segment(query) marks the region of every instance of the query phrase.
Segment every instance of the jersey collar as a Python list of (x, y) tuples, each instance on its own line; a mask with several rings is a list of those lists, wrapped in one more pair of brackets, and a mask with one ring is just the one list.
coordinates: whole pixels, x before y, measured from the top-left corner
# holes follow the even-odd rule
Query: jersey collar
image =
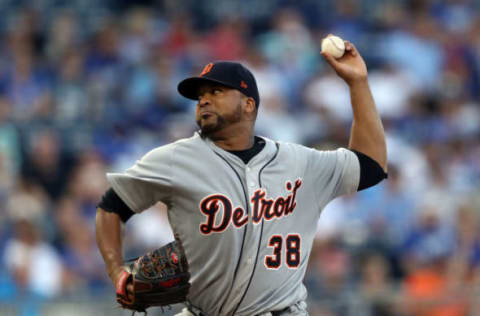
[(263, 166), (264, 163), (272, 158), (276, 154), (277, 148), (274, 141), (266, 137), (256, 135), (261, 138), (265, 141), (265, 145), (263, 149), (250, 160), (246, 165), (240, 158), (233, 154), (223, 149), (216, 145), (213, 141), (208, 138), (201, 138), (197, 131), (195, 134), (205, 142), (213, 151), (229, 161), (230, 162), (240, 167), (248, 167), (252, 168), (259, 167)]

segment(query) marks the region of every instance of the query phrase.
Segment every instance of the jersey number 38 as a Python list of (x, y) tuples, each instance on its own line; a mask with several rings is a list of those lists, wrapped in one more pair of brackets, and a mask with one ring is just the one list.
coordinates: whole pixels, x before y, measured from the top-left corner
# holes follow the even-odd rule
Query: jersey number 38
[(282, 264), (282, 252), (284, 241), (286, 250), (285, 253), (285, 259), (287, 267), (291, 269), (295, 269), (299, 266), (300, 262), (300, 244), (301, 240), (300, 235), (296, 234), (288, 234), (285, 239), (282, 235), (272, 235), (268, 243), (268, 247), (273, 249), (273, 254), (265, 256), (265, 265), (268, 269), (272, 269), (276, 270), (280, 268)]

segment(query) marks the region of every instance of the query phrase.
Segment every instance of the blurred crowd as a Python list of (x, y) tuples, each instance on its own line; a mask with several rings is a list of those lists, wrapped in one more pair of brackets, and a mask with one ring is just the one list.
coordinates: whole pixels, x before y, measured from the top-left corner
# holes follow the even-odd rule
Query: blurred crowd
[[(175, 86), (184, 77), (199, 73), (204, 65), (215, 60), (239, 60), (256, 75), (261, 97), (256, 134), (324, 149), (347, 147), (352, 116), (348, 88), (319, 55), (321, 39), (331, 32), (354, 43), (368, 64), (370, 85), (385, 127), (389, 154), (389, 179), (374, 188), (332, 201), (322, 213), (306, 279), (311, 315), (479, 315), (480, 261), (480, 0), (336, 0), (148, 1), (107, 1), (83, 0), (73, 1), (0, 1), (0, 262), (0, 304), (18, 301), (22, 315), (36, 315), (38, 308), (33, 302), (83, 296), (90, 300), (106, 294), (113, 301), (112, 288), (95, 242), (94, 221), (97, 202), (108, 187), (104, 173), (124, 170), (152, 148), (190, 135), (196, 130), (193, 114), (195, 103), (179, 96)], [(128, 221), (125, 253), (128, 259), (172, 239), (162, 204)]]

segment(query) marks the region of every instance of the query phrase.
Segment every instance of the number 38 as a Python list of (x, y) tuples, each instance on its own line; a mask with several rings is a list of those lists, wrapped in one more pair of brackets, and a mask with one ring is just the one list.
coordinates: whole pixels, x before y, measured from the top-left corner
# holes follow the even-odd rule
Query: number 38
[[(297, 234), (288, 234), (285, 239), (286, 252), (285, 254), (286, 260), (286, 264), (288, 268), (295, 269), (299, 266), (300, 262), (301, 237)], [(272, 235), (268, 243), (268, 248), (273, 248), (273, 254), (265, 256), (265, 266), (269, 269), (279, 269), (282, 263), (282, 255), (283, 243), (284, 239), (282, 235)]]

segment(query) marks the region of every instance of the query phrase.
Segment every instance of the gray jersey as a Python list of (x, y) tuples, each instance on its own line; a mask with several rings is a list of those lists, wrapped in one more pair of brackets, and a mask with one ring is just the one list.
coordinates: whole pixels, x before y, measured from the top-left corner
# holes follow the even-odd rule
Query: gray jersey
[(321, 210), (331, 200), (339, 195), (355, 192), (358, 186), (360, 173), (359, 163), (355, 153), (343, 148), (333, 151), (319, 151), (295, 144), (277, 143), (265, 138), (266, 146), (245, 165), (240, 158), (218, 147), (211, 141), (196, 134), (191, 138), (178, 141), (152, 150), (123, 174), (109, 173), (107, 177), (114, 190), (133, 211), (141, 212), (160, 200), (167, 204), (169, 220), (173, 230), (182, 240), (191, 270), (191, 287), (188, 297), (190, 302), (208, 315), (254, 315), (283, 309), (306, 299), (307, 293), (302, 283)]

